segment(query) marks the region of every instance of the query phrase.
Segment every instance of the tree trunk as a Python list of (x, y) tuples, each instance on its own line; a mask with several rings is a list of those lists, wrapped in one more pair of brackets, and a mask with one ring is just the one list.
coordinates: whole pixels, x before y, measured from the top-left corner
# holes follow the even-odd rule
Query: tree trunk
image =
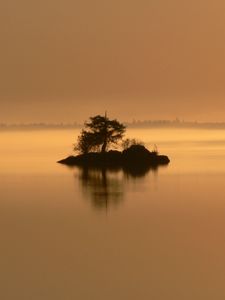
[(107, 139), (105, 139), (101, 149), (101, 153), (105, 153), (106, 151), (107, 143)]
[(104, 125), (103, 132), (103, 140), (104, 138), (103, 143), (101, 150), (102, 153), (105, 153), (106, 151), (108, 140), (108, 126), (106, 112), (105, 115)]

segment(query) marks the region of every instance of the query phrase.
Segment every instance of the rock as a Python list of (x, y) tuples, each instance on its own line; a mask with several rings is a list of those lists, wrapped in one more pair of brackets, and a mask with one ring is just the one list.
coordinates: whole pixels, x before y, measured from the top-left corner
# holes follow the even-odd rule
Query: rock
[(113, 150), (104, 153), (100, 153), (92, 152), (76, 156), (70, 156), (64, 159), (57, 162), (71, 166), (76, 165), (84, 166), (105, 167), (116, 168), (121, 167), (137, 169), (142, 169), (142, 167), (148, 167), (168, 164), (170, 161), (168, 157), (164, 155), (159, 155), (155, 152), (151, 152), (142, 145), (133, 145), (122, 152)]

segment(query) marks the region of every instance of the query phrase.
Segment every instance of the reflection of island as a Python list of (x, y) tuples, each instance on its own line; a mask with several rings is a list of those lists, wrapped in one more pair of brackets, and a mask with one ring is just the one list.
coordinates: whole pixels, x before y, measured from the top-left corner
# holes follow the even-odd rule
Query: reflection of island
[(83, 191), (86, 194), (87, 198), (90, 198), (92, 203), (95, 208), (100, 209), (108, 209), (109, 207), (118, 205), (123, 199), (123, 192), (124, 194), (123, 185), (123, 181), (119, 177), (117, 171), (111, 172), (105, 168), (100, 169), (91, 169), (86, 167), (84, 168), (79, 168), (80, 173), (78, 177), (80, 180), (82, 185)]
[(132, 168), (127, 166), (125, 167), (115, 169), (115, 168), (86, 167), (77, 166), (78, 173), (78, 177), (81, 183), (82, 189), (85, 194), (85, 198), (90, 199), (94, 208), (98, 209), (103, 209), (107, 210), (113, 207), (115, 207), (123, 201), (126, 189), (125, 185), (127, 181), (133, 180), (144, 177), (149, 171), (156, 172), (158, 168), (157, 166), (153, 167), (146, 166), (145, 168), (143, 165), (138, 168)]

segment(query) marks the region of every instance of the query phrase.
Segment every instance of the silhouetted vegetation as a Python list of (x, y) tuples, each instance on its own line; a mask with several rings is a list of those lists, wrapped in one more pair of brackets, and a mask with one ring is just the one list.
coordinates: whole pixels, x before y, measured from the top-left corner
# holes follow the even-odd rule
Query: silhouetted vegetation
[(143, 145), (144, 147), (144, 143), (143, 142), (133, 138), (134, 139), (130, 139), (128, 138), (123, 140), (121, 145), (123, 150), (125, 150), (132, 146), (133, 145)]
[(153, 151), (149, 151), (143, 144), (135, 139), (127, 139), (123, 140), (122, 145), (123, 151), (111, 150), (107, 151), (111, 145), (116, 144), (122, 139), (125, 132), (125, 126), (116, 120), (110, 120), (106, 115), (103, 116), (98, 115), (90, 118), (90, 122), (85, 122), (85, 129), (82, 129), (81, 133), (78, 137), (78, 141), (74, 149), (80, 153), (78, 156), (71, 156), (58, 162), (64, 164), (71, 166), (75, 165), (88, 167), (113, 168), (122, 168), (125, 170), (133, 171), (138, 170), (139, 173), (144, 173), (151, 166), (164, 165), (169, 163), (169, 158), (164, 155), (158, 155), (158, 151), (156, 147)]
[(93, 117), (90, 117), (90, 122), (84, 123), (85, 129), (83, 129), (78, 137), (78, 141), (74, 148), (74, 150), (82, 154), (86, 154), (90, 152), (90, 151), (97, 152), (101, 151), (102, 153), (106, 152), (111, 144), (116, 144), (122, 139), (125, 132), (126, 126), (116, 120), (117, 119), (110, 120), (105, 113), (105, 116), (97, 115)]

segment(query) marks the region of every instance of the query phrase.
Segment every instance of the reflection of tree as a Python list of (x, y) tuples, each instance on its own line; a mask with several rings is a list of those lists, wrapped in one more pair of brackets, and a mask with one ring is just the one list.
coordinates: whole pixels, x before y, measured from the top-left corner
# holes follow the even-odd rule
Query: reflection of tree
[(133, 168), (127, 165), (122, 168), (115, 169), (103, 168), (78, 167), (79, 172), (78, 177), (81, 183), (83, 192), (85, 193), (85, 198), (90, 199), (94, 207), (98, 209), (103, 209), (107, 210), (114, 206), (116, 206), (122, 202), (124, 197), (125, 185), (128, 179), (130, 181), (140, 178), (140, 179), (147, 175), (149, 171), (156, 173), (158, 168), (157, 167), (141, 166)]
[(107, 210), (109, 207), (118, 205), (123, 199), (123, 181), (118, 178), (118, 172), (112, 172), (104, 168), (100, 168), (96, 169), (91, 168), (84, 167), (86, 168), (79, 168), (80, 170), (79, 178), (81, 181), (84, 192), (88, 194), (87, 196), (91, 198), (92, 203), (96, 208), (101, 209), (105, 208)]

